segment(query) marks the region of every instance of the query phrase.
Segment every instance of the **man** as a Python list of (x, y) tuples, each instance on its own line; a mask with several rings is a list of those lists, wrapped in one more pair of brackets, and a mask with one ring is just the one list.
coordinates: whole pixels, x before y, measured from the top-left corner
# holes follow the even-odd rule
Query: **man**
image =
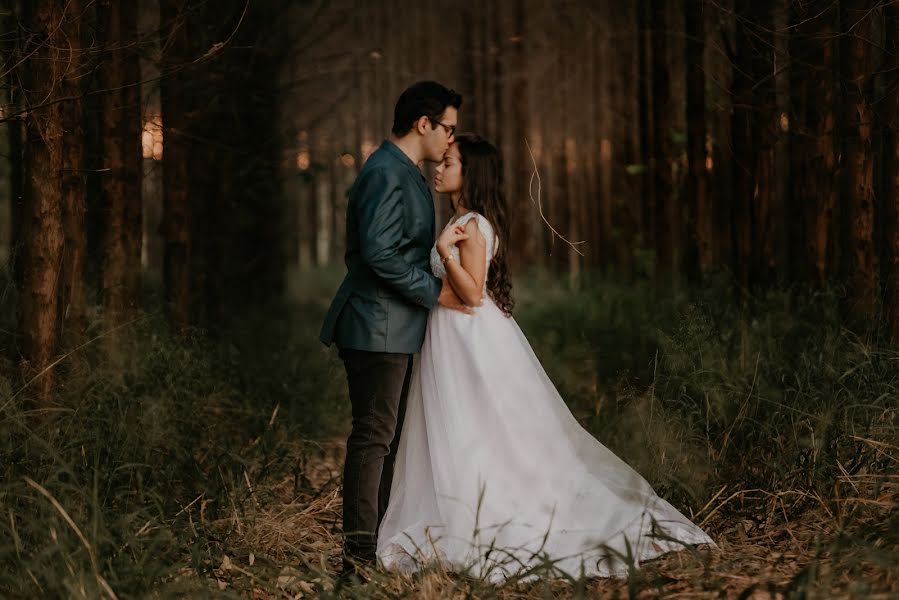
[(424, 177), (417, 165), (423, 161), (439, 162), (452, 142), (462, 96), (438, 83), (424, 80), (406, 89), (396, 102), (392, 134), (367, 160), (350, 191), (346, 222), (346, 275), (325, 318), (320, 337), (325, 344), (336, 343), (345, 366), (352, 409), (352, 431), (348, 439), (343, 481), (344, 576), (355, 570), (355, 565), (372, 566), (376, 559), (376, 533), (387, 506), (412, 369), (412, 355), (422, 348), (429, 310), (438, 303), (451, 308), (467, 310), (448, 285), (430, 274), (429, 257), (435, 236), (433, 200)]

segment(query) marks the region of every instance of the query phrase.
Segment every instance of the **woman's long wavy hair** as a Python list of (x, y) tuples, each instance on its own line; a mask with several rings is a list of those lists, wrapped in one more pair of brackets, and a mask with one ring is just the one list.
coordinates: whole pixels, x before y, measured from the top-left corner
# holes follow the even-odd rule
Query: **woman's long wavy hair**
[(498, 239), (498, 246), (490, 265), (487, 281), (487, 292), (502, 312), (510, 317), (514, 304), (511, 294), (512, 287), (508, 263), (509, 222), (507, 216), (507, 206), (503, 191), (503, 168), (501, 155), (495, 146), (481, 136), (471, 133), (459, 133), (454, 138), (461, 157), (462, 183), (460, 202), (465, 208), (480, 213), (491, 224)]

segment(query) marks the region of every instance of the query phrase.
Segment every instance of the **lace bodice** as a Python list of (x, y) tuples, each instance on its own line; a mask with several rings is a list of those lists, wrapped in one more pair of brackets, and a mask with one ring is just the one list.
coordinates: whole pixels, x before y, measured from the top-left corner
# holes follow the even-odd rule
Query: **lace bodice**
[[(473, 218), (476, 218), (479, 229), (485, 239), (487, 248), (486, 257), (487, 270), (489, 273), (489, 265), (495, 253), (497, 240), (492, 227), (487, 219), (478, 213), (474, 212), (469, 212), (455, 220), (451, 219), (444, 228), (444, 232), (447, 227), (454, 225), (464, 225)], [(447, 274), (438, 252), (435, 244), (432, 248), (430, 258), (430, 264), (432, 272), (436, 277), (443, 279)], [(458, 247), (454, 246), (450, 250), (455, 260), (459, 261), (460, 257)], [(486, 286), (486, 276), (485, 278), (485, 288)]]

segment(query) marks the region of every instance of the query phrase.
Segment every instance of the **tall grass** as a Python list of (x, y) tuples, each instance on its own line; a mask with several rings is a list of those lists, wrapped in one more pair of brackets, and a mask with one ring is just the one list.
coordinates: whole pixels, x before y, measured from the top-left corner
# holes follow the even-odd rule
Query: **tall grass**
[[(349, 418), (343, 371), (333, 352), (317, 343), (318, 328), (340, 273), (327, 270), (292, 279), (292, 301), (258, 308), (236, 320), (227, 331), (171, 333), (157, 315), (147, 315), (125, 331), (112, 357), (103, 337), (67, 360), (55, 412), (34, 414), (16, 364), (7, 358), (0, 369), (0, 597), (217, 597), (297, 593), (330, 595), (339, 503), (334, 482), (313, 474), (317, 463), (338, 474), (340, 458), (329, 455), (325, 443), (345, 435)], [(897, 393), (899, 353), (879, 341), (877, 329), (862, 337), (842, 328), (834, 295), (774, 291), (737, 306), (724, 288), (660, 293), (648, 283), (600, 280), (575, 292), (548, 275), (536, 273), (517, 281), (518, 321), (557, 387), (583, 425), (642, 473), (662, 495), (709, 528), (724, 547), (718, 569), (736, 569), (747, 556), (735, 544), (757, 539), (773, 555), (806, 557), (777, 591), (825, 596), (835, 589), (861, 594), (895, 588), (894, 569), (899, 558)], [(417, 580), (379, 576), (374, 586), (341, 590), (343, 596), (452, 595), (494, 597), (503, 591), (478, 582), (431, 572)], [(656, 589), (659, 579), (636, 577), (626, 590)], [(523, 594), (556, 593), (550, 584)], [(564, 593), (589, 593), (581, 581)], [(99, 316), (92, 332), (102, 335)]]
[(198, 596), (210, 591), (210, 575), (223, 561), (222, 533), (243, 526), (242, 519), (269, 482), (291, 478), (302, 484), (297, 458), (315, 452), (317, 439), (329, 439), (345, 428), (348, 411), (335, 365), (316, 339), (318, 318), (272, 306), (262, 307), (227, 331), (212, 337), (199, 331), (171, 333), (159, 315), (145, 315), (121, 334), (112, 352), (99, 320), (90, 331), (99, 338), (59, 365), (66, 378), (57, 390), (55, 406), (37, 413), (15, 363), (6, 359), (0, 373), (0, 598), (109, 597), (110, 590), (120, 597)]
[(860, 573), (873, 564), (880, 578), (899, 565), (899, 397), (899, 352), (884, 341), (884, 331), (875, 321), (863, 335), (841, 326), (841, 299), (833, 292), (772, 291), (749, 298), (743, 305), (732, 301), (723, 287), (661, 295), (647, 283), (604, 281), (580, 291), (572, 292), (544, 283), (523, 288), (520, 323), (563, 395), (588, 429), (641, 472), (663, 495), (690, 514), (693, 510), (719, 537), (745, 539), (766, 530), (771, 542), (802, 538), (805, 550), (822, 555), (842, 572), (810, 570), (796, 586), (828, 586), (832, 577), (863, 579)]

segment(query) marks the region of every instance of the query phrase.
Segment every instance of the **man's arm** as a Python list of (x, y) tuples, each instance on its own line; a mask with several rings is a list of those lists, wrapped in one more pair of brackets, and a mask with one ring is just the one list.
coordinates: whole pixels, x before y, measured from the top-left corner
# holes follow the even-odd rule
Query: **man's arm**
[(436, 304), (441, 290), (442, 282), (428, 271), (407, 262), (398, 251), (403, 235), (404, 212), (402, 190), (398, 178), (383, 170), (375, 170), (366, 174), (362, 180), (357, 182), (354, 192), (357, 198), (357, 216), (359, 225), (361, 256), (378, 277), (393, 289), (409, 300), (426, 308), (431, 308)]

